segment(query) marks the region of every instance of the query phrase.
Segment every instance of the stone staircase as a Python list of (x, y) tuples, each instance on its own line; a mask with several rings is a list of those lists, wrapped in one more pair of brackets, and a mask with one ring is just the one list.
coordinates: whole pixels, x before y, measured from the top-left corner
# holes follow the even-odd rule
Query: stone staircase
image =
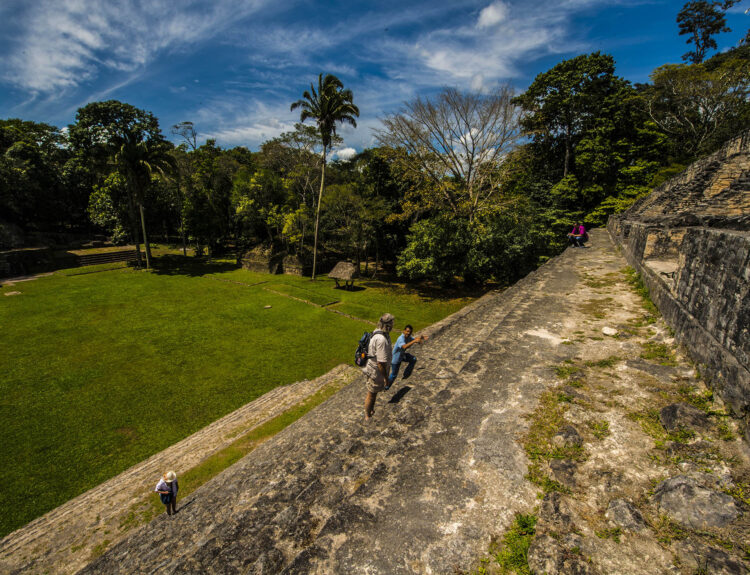
[[(425, 331), (433, 337), (414, 352), (420, 358), (411, 380), (398, 380), (394, 390), (380, 395), (372, 422), (363, 422), (363, 386), (356, 381), (182, 502), (183, 508), (174, 518), (160, 517), (86, 567), (81, 573), (450, 573), (468, 566), (512, 520), (515, 512), (534, 505), (536, 490), (525, 480), (526, 458), (515, 436), (527, 426), (522, 415), (531, 410), (551, 373), (549, 365), (559, 357), (561, 317), (566, 307), (559, 297), (570, 291), (571, 276), (564, 259), (554, 260), (503, 293), (494, 292)], [(592, 237), (607, 241), (603, 233)]]
[(133, 249), (129, 250), (122, 250), (80, 255), (77, 256), (77, 261), (79, 266), (84, 266), (120, 262), (135, 261), (137, 258), (137, 254), (136, 250)]
[[(713, 547), (715, 535), (688, 534), (671, 545), (664, 542), (662, 510), (650, 500), (655, 481), (693, 469), (662, 459), (629, 411), (654, 409), (690, 377), (690, 367), (653, 364), (642, 359), (643, 345), (652, 341), (664, 327), (646, 328), (640, 336), (631, 331), (644, 317), (641, 299), (628, 289), (621, 271), (625, 264), (604, 230), (592, 230), (590, 249), (569, 249), (503, 293), (493, 292), (424, 331), (433, 336), (413, 352), (420, 358), (410, 380), (399, 379), (391, 391), (379, 394), (373, 419), (363, 421), (364, 385), (354, 369), (342, 367), (355, 381), (179, 502), (177, 515), (160, 516), (109, 547), (100, 557), (68, 557), (69, 563), (53, 565), (48, 571), (102, 575), (143, 573), (164, 574), (446, 574), (470, 572), (520, 513), (537, 513), (542, 530), (533, 557), (536, 572), (645, 575), (694, 573), (689, 562), (710, 552), (714, 564), (736, 565), (738, 546), (729, 559)], [(563, 389), (570, 404), (565, 423), (580, 439), (589, 458), (546, 470), (571, 487), (568, 495), (552, 492), (539, 501), (539, 488), (526, 478), (530, 465), (521, 442), (542, 393), (562, 385), (554, 368), (563, 365), (586, 371), (585, 381)], [(601, 537), (610, 503), (626, 497), (639, 505), (648, 519), (635, 533), (620, 529), (617, 542)], [(5, 539), (0, 545), (0, 571), (11, 573), (44, 572), (44, 560), (9, 563)], [(734, 545), (750, 533), (743, 514), (720, 536)], [(714, 465), (726, 482), (726, 463), (701, 461), (696, 477), (708, 476), (706, 465)], [(609, 434), (603, 439), (592, 436), (590, 424), (607, 421)], [(27, 553), (44, 554), (47, 542), (40, 530), (37, 550), (27, 547)], [(733, 444), (726, 462), (742, 461)], [(609, 337), (613, 325), (622, 332)], [(717, 573), (744, 572), (713, 569)]]

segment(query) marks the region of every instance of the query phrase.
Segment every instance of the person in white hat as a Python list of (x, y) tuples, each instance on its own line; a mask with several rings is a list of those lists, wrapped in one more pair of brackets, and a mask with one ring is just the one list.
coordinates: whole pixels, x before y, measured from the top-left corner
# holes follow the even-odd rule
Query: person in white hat
[(368, 360), (362, 371), (365, 376), (365, 380), (367, 392), (364, 407), (366, 421), (370, 420), (374, 412), (375, 401), (378, 393), (386, 389), (392, 358), (392, 347), (390, 339), (390, 333), (393, 327), (395, 318), (389, 312), (381, 316), (376, 330), (372, 333), (367, 353)]
[(179, 488), (176, 473), (173, 471), (167, 471), (162, 477), (156, 485), (155, 492), (159, 493), (162, 503), (166, 505), (167, 514), (171, 516), (174, 513), (176, 513), (176, 501), (177, 493)]

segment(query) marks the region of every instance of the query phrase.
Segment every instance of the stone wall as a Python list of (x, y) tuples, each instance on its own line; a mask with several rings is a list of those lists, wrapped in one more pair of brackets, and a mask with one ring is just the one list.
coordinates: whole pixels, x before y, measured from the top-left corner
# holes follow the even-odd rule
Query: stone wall
[(49, 248), (24, 248), (0, 252), (0, 278), (5, 278), (18, 276), (45, 271), (52, 267), (53, 253)]
[(733, 413), (744, 421), (746, 439), (750, 442), (750, 282), (750, 132), (745, 132), (712, 155), (693, 164), (680, 175), (658, 188), (624, 212), (610, 218), (608, 228), (613, 240), (620, 245), (627, 260), (641, 275), (655, 303), (674, 332), (677, 340), (687, 348), (714, 389), (730, 407)]
[[(260, 245), (246, 252), (237, 261), (245, 269), (259, 273), (282, 274), (302, 276), (310, 276), (312, 272), (312, 253), (307, 251), (300, 255), (290, 255), (284, 251), (274, 251), (269, 247)], [(318, 254), (317, 269), (317, 274), (327, 273), (331, 270), (340, 258), (340, 254), (324, 252)]]

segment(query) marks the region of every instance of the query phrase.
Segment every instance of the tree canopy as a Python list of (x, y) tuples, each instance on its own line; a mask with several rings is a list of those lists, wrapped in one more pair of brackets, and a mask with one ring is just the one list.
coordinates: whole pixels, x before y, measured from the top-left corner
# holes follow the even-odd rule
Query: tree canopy
[(618, 75), (613, 57), (599, 52), (566, 58), (536, 76), (526, 90), (516, 95), (507, 85), (482, 93), (449, 88), (405, 101), (401, 109), (382, 118), (376, 147), (365, 149), (347, 161), (330, 159), (331, 150), (344, 142), (338, 131), (342, 125), (356, 126), (359, 113), (352, 94), (335, 75), (321, 74), (290, 108), (301, 113), (294, 129), (262, 143), (255, 152), (243, 147), (225, 148), (201, 136), (195, 123), (186, 120), (171, 127), (174, 145), (165, 139), (154, 114), (119, 101), (94, 102), (81, 108), (67, 131), (45, 124), (14, 119), (0, 120), (0, 243), (5, 248), (59, 240), (74, 234), (105, 234), (114, 242), (139, 244), (153, 236), (209, 256), (261, 248), (278, 256), (297, 256), (317, 274), (322, 261), (352, 260), (365, 271), (387, 272), (405, 280), (449, 284), (457, 282), (513, 281), (565, 247), (565, 234), (578, 220), (590, 227), (604, 224), (609, 215), (624, 209), (697, 158), (715, 151), (728, 139), (750, 128), (750, 47), (746, 43), (709, 57), (716, 35), (725, 29), (724, 13), (734, 2), (688, 2), (677, 18), (696, 51), (686, 64), (660, 66), (652, 72), (649, 84), (634, 85)]
[(739, 2), (739, 0), (727, 0), (717, 1), (698, 0), (687, 2), (677, 16), (677, 20), (680, 35), (688, 35), (687, 43), (695, 45), (693, 50), (683, 54), (682, 59), (691, 63), (696, 64), (703, 62), (709, 50), (718, 48), (714, 36), (720, 33), (732, 31), (726, 24), (725, 11)]

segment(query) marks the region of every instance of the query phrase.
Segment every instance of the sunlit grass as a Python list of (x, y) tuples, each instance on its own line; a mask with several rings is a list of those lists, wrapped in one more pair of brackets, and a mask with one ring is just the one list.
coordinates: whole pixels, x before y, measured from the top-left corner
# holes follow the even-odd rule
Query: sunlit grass
[[(155, 259), (155, 269), (148, 272), (117, 266), (114, 270), (71, 276), (60, 274), (0, 288), (0, 292), (21, 291), (21, 295), (0, 298), (0, 325), (2, 329), (0, 426), (0, 536), (10, 531), (170, 445), (279, 385), (319, 376), (340, 363), (349, 362), (366, 323), (263, 289), (270, 283), (287, 286), (289, 294), (310, 293), (308, 300), (340, 300), (332, 307), (373, 322), (386, 310), (396, 315), (397, 326), (410, 322), (417, 330), (459, 309), (468, 299), (437, 299), (406, 288), (367, 281), (361, 291), (334, 290), (332, 280), (258, 274), (239, 269), (232, 260), (217, 260), (211, 265), (172, 254)], [(34, 484), (34, 497), (28, 496), (28, 485)]]

